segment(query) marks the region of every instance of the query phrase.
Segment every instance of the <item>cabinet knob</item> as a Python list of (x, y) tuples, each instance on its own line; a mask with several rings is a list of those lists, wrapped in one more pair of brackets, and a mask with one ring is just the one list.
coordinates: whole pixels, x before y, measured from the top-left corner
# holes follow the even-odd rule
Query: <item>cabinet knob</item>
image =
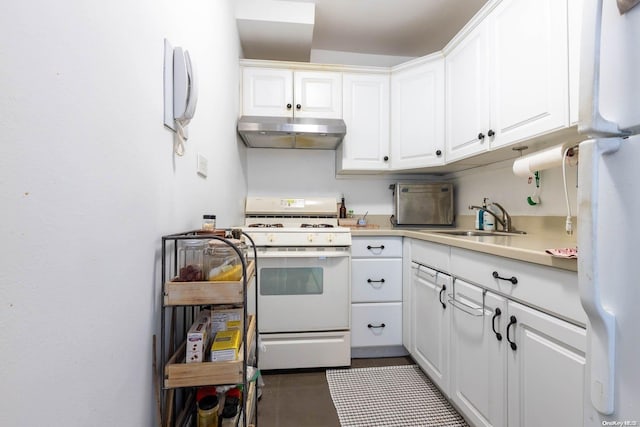
[(299, 110), (301, 109), (301, 104), (296, 104), (296, 109)]
[(436, 156), (441, 156), (442, 152), (441, 150), (436, 150)]
[(383, 159), (385, 162), (389, 160), (389, 156), (384, 156)]
[(286, 106), (287, 109), (291, 109), (292, 108), (292, 104), (288, 103)]
[(485, 137), (485, 135), (481, 132), (480, 132), (477, 137), (478, 140), (483, 140)]
[(494, 131), (490, 129), (491, 130), (489, 130), (487, 135), (490, 137), (492, 137), (496, 134), (495, 133)]

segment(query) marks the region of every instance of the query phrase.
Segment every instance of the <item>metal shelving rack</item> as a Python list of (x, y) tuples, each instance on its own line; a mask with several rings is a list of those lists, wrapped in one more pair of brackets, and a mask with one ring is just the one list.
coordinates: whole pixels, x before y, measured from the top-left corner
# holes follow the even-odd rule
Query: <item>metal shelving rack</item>
[[(257, 421), (257, 381), (247, 381), (247, 368), (249, 364), (250, 348), (254, 351), (254, 365), (258, 366), (258, 356), (257, 257), (255, 244), (249, 235), (240, 231), (252, 245), (254, 256), (248, 263), (240, 249), (227, 239), (213, 234), (205, 234), (200, 230), (162, 236), (162, 267), (160, 376), (162, 383), (160, 398), (160, 413), (162, 427), (181, 427), (186, 426), (195, 403), (195, 387), (207, 385), (243, 385), (242, 402), (237, 426), (247, 427), (253, 418)], [(184, 339), (200, 308), (204, 306), (226, 305), (243, 306), (242, 360), (217, 362), (184, 363)], [(178, 250), (180, 241), (193, 239), (212, 240), (220, 240), (232, 248), (241, 260), (243, 274), (241, 280), (228, 282), (176, 282), (171, 280), (178, 270)], [(255, 314), (249, 317), (247, 306), (247, 285), (254, 277), (256, 281), (254, 290), (256, 299)], [(181, 408), (179, 413), (174, 413), (175, 408)]]

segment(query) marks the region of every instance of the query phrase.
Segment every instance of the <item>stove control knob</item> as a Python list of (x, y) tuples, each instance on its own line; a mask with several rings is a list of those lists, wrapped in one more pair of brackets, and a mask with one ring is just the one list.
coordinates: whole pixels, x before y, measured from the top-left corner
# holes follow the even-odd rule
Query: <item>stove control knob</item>
[(334, 240), (334, 234), (330, 233), (327, 236), (327, 241), (329, 242), (333, 242)]
[(268, 234), (267, 236), (267, 240), (272, 243), (275, 241), (275, 235), (273, 234)]
[(309, 234), (308, 233), (307, 238), (309, 242), (313, 242), (314, 238), (313, 234)]

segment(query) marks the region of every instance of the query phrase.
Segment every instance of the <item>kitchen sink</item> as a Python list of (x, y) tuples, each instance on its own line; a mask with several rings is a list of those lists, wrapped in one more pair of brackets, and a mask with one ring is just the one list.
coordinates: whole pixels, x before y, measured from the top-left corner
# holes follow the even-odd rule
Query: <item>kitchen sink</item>
[(513, 231), (509, 232), (497, 231), (470, 230), (469, 230), (449, 230), (445, 231), (428, 231), (437, 234), (444, 234), (452, 236), (467, 236), (471, 237), (478, 236), (514, 236), (526, 234), (526, 232), (522, 231)]

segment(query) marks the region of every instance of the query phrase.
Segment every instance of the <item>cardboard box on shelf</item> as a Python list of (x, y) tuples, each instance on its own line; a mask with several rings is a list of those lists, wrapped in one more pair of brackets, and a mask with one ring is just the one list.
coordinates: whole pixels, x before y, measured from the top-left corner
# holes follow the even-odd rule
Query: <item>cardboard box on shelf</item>
[(230, 361), (237, 360), (241, 341), (241, 331), (233, 329), (235, 330), (220, 331), (216, 333), (211, 349), (211, 362), (222, 361)]
[(220, 331), (234, 330), (243, 331), (243, 318), (244, 312), (242, 308), (232, 308), (222, 309), (214, 308), (211, 314), (212, 318), (212, 333), (216, 333)]
[(206, 357), (206, 352), (209, 347), (209, 343), (211, 335), (211, 314), (210, 310), (201, 310), (197, 318), (188, 331), (186, 340), (186, 363), (198, 363), (204, 361)]

